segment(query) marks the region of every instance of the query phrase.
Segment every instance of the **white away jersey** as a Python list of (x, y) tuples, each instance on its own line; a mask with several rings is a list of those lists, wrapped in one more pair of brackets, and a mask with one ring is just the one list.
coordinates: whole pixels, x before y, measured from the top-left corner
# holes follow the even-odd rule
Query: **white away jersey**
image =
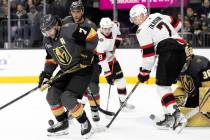
[(98, 55), (100, 63), (99, 61), (100, 66), (101, 65), (104, 72), (110, 71), (110, 69), (108, 63), (113, 61), (114, 57), (115, 58), (114, 54), (115, 48), (115, 42), (117, 38), (118, 37), (116, 36), (121, 34), (119, 28), (119, 26), (113, 22), (112, 35), (108, 38), (103, 35), (100, 30), (101, 29), (98, 29), (97, 34), (98, 34), (98, 38), (99, 38), (98, 44), (96, 48), (97, 55)]
[(185, 41), (180, 37), (171, 24), (171, 19), (169, 16), (163, 15), (159, 13), (154, 13), (156, 14), (151, 14), (139, 27), (136, 33), (137, 38), (141, 49), (147, 49), (147, 53), (143, 53), (143, 64), (142, 66), (144, 69), (151, 70), (155, 62), (156, 48), (156, 47), (159, 42), (168, 38), (173, 38), (180, 41), (182, 43)]

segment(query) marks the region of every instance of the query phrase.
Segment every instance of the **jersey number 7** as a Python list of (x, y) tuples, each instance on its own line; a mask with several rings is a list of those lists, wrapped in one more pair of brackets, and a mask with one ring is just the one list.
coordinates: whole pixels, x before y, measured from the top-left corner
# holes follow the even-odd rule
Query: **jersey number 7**
[(168, 25), (165, 23), (161, 21), (156, 27), (160, 30), (164, 27), (163, 26), (168, 30), (170, 38), (172, 34), (170, 29)]

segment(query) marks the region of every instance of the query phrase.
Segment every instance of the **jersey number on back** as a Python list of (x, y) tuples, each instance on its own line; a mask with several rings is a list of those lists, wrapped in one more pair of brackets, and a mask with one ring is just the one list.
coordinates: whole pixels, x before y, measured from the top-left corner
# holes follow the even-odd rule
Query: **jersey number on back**
[(168, 25), (165, 23), (161, 21), (156, 27), (160, 30), (164, 27), (163, 26), (168, 30), (169, 34), (170, 37), (172, 34), (170, 29)]
[(209, 69), (203, 72), (203, 78), (204, 80), (210, 78), (210, 69)]

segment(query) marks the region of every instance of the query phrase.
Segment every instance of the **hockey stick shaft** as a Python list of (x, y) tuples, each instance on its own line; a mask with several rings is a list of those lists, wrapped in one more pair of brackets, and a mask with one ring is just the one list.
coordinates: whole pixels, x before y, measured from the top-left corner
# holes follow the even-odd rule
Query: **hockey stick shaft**
[[(42, 91), (48, 88), (49, 86), (50, 88), (50, 84), (51, 84), (58, 79), (62, 77), (68, 73), (71, 73), (79, 70), (83, 68), (79, 67), (78, 66), (77, 64), (76, 66), (72, 67), (72, 68), (66, 71), (61, 74), (60, 74), (57, 76), (48, 81), (47, 84), (43, 85), (40, 89)], [(6, 107), (17, 101), (30, 94), (31, 93), (32, 93), (38, 89), (39, 88), (38, 86), (36, 87), (22, 95), (18, 97), (4, 105), (0, 107), (0, 111), (1, 110)]]
[(30, 94), (31, 93), (32, 93), (38, 89), (40, 87), (37, 87), (33, 88), (33, 89), (18, 97), (4, 105), (0, 107), (0, 111), (1, 110), (6, 107), (17, 101), (26, 96)]
[(105, 126), (108, 128), (109, 128), (120, 112), (124, 106), (127, 102), (130, 97), (136, 89), (138, 86), (140, 82), (138, 81), (133, 88), (126, 98), (124, 102), (123, 102), (118, 110), (112, 119), (109, 123), (109, 124)]
[[(108, 111), (109, 102), (110, 98), (111, 86), (111, 84), (109, 84), (109, 91), (108, 95), (107, 102), (106, 110)], [(114, 57), (112, 61), (111, 73), (113, 74), (114, 68)], [(115, 52), (115, 51), (114, 50), (114, 52)]]
[(94, 96), (90, 88), (88, 87), (87, 89), (90, 94), (92, 97), (96, 105), (100, 112), (105, 113), (103, 114), (111, 116), (115, 115), (115, 113), (113, 112), (108, 111), (101, 108), (100, 105), (98, 105)]
[(198, 113), (199, 113), (199, 106), (197, 106), (197, 107), (193, 109), (187, 113), (185, 114), (185, 118), (188, 119), (189, 119)]
[(75, 65), (75, 66), (68, 70), (67, 70), (64, 72), (58, 75), (51, 79), (45, 84), (41, 87), (40, 88), (41, 91), (43, 91), (50, 87), (50, 85), (60, 78), (67, 74), (75, 72), (82, 69), (82, 68), (77, 65)]
[(111, 89), (111, 83), (109, 86), (109, 90), (107, 99), (107, 103), (106, 110), (108, 110), (109, 102)]

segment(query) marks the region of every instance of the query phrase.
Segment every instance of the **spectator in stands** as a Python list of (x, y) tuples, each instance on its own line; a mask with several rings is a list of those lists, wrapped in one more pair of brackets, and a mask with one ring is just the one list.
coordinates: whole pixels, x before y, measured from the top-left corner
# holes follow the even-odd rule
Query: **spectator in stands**
[[(15, 37), (16, 41), (21, 42), (25, 41), (24, 42), (24, 44), (27, 45), (29, 44), (29, 31), (28, 20), (28, 16), (26, 12), (22, 3), (18, 3), (17, 6), (17, 11), (15, 17), (14, 15), (14, 19), (16, 22), (16, 28), (14, 28), (15, 33)], [(18, 47), (22, 47), (24, 46), (20, 46)]]
[(183, 36), (188, 43), (189, 41), (189, 43), (194, 45), (193, 42), (193, 38), (192, 34), (194, 31), (194, 30), (191, 23), (190, 24), (190, 19), (186, 16), (185, 15), (184, 22), (184, 35)]
[[(191, 7), (188, 7), (186, 10), (186, 18), (185, 16), (186, 22), (186, 26), (188, 27), (185, 27), (185, 30), (187, 30), (191, 32), (193, 34), (188, 34), (188, 37), (186, 38), (191, 38), (193, 35), (194, 33), (197, 41), (195, 42), (193, 42), (191, 43), (197, 46), (201, 46), (202, 44), (202, 39), (201, 41), (202, 34), (201, 36), (202, 28), (202, 23), (201, 23), (199, 15), (195, 12), (194, 11)], [(188, 25), (188, 21), (189, 23), (191, 25)]]
[(8, 11), (7, 13), (8, 9), (8, 7), (6, 4), (2, 6), (2, 16), (0, 18), (0, 48), (3, 48), (4, 46), (4, 42), (7, 42), (7, 31), (8, 33), (7, 28), (7, 21)]
[(28, 13), (28, 17), (30, 25), (30, 43), (31, 47), (37, 47), (41, 46), (42, 37), (41, 33), (40, 28), (39, 29), (40, 23), (41, 15), (34, 5), (31, 5), (30, 8), (30, 12)]
[(202, 6), (199, 13), (202, 17), (209, 17), (210, 19), (210, 1), (208, 0), (202, 0)]

